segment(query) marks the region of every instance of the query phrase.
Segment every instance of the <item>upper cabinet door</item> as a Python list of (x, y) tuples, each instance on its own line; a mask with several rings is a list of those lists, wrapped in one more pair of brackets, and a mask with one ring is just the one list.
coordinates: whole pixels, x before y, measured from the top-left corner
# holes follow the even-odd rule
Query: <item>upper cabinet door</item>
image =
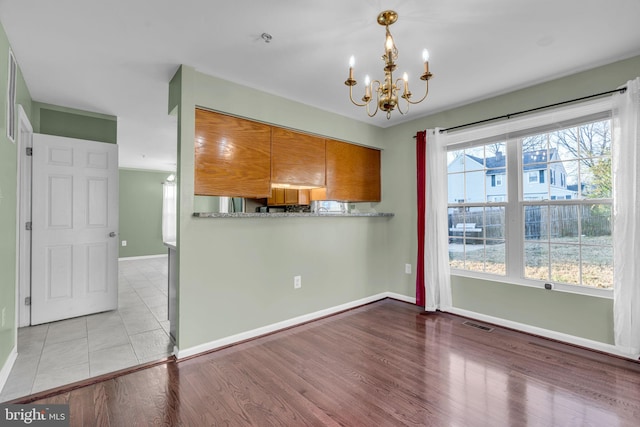
[(206, 195), (258, 198), (269, 197), (271, 193), (270, 182), (271, 160), (271, 127), (264, 124), (199, 109), (196, 109), (195, 132), (195, 195)]
[(381, 198), (381, 178), (380, 171), (381, 163), (380, 150), (332, 140), (326, 140), (327, 189), (326, 199), (331, 200), (358, 202), (379, 202)]
[(272, 173), (271, 179), (273, 183), (282, 183), (298, 185), (321, 187), (325, 186), (325, 143), (324, 139), (312, 135), (304, 134), (281, 128), (272, 127), (272, 155), (271, 159)]

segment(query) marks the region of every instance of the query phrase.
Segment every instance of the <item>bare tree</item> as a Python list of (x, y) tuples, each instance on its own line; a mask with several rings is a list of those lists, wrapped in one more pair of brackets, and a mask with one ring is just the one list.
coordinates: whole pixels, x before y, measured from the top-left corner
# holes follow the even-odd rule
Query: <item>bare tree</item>
[(604, 120), (585, 124), (557, 131), (550, 134), (552, 145), (556, 147), (563, 160), (578, 159), (582, 166), (580, 176), (582, 183), (586, 185), (583, 190), (585, 196), (592, 198), (610, 198), (612, 193), (611, 166), (611, 136), (610, 121)]
[(486, 145), (485, 148), (487, 157), (490, 154), (495, 156), (498, 152), (505, 154), (506, 148), (506, 143), (504, 142), (497, 142), (495, 143)]
[(601, 157), (610, 156), (611, 150), (611, 133), (609, 121), (600, 121), (586, 124), (557, 131), (550, 134), (552, 145), (557, 147), (562, 157), (567, 160), (574, 159), (579, 159), (582, 164), (590, 168), (599, 162)]
[(546, 150), (548, 147), (548, 134), (539, 134), (530, 136), (523, 138), (522, 145), (522, 152), (527, 153), (540, 150)]

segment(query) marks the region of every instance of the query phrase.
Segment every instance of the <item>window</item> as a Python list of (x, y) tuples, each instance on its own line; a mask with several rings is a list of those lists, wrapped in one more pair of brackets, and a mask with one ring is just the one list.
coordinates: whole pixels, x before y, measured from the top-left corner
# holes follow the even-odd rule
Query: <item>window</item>
[(448, 181), (450, 258), (452, 267), (470, 270), (505, 275), (504, 230), (506, 192), (502, 184), (508, 180), (507, 171), (506, 142), (497, 142), (456, 151), (448, 151)]
[[(506, 136), (497, 131), (494, 137), (479, 136), (475, 141), (471, 131), (459, 138), (464, 144), (448, 144), (449, 244), (450, 265), (454, 273), (503, 276), (511, 282), (541, 286), (545, 283), (554, 283), (557, 288), (596, 294), (602, 289), (611, 289), (613, 282), (611, 136), (609, 112), (603, 108), (598, 114), (576, 115), (570, 120), (565, 120), (560, 128), (553, 128), (553, 118), (547, 124), (539, 121), (530, 129), (523, 129)], [(505, 177), (505, 188), (498, 192), (497, 176)]]
[[(559, 171), (561, 183), (560, 188), (548, 190), (551, 197), (556, 196), (556, 203), (544, 202), (523, 204), (523, 215), (525, 219), (524, 248), (524, 277), (559, 283), (607, 288), (612, 287), (613, 269), (613, 253), (611, 236), (612, 200), (610, 120), (602, 120), (574, 126), (552, 132), (535, 135), (534, 139), (542, 142), (538, 148), (548, 152), (546, 166)], [(573, 200), (570, 204), (558, 202), (561, 200)]]
[(502, 175), (491, 175), (491, 186), (493, 187), (502, 186), (503, 180), (502, 181), (503, 177)]

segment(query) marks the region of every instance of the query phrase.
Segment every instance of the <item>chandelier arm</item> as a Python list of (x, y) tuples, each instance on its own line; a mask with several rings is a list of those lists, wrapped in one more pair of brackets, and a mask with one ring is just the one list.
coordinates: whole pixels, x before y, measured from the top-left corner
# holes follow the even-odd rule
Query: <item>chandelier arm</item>
[(410, 104), (414, 104), (414, 105), (419, 103), (423, 101), (427, 96), (429, 91), (428, 84), (428, 80), (426, 80), (426, 90), (424, 95), (420, 100), (416, 101), (412, 101), (408, 99), (407, 100)]
[(357, 106), (362, 107), (366, 106), (369, 103), (360, 104), (355, 101), (354, 100), (352, 96), (352, 90), (353, 86), (349, 86), (349, 96), (352, 103)]
[(376, 84), (378, 85), (378, 89), (376, 89), (377, 92), (382, 84), (381, 81), (380, 81), (376, 79), (377, 80), (372, 80), (371, 82), (372, 88), (373, 90), (373, 85)]
[[(409, 99), (410, 95), (411, 97), (411, 93), (408, 89), (408, 86), (404, 88), (406, 89), (403, 94), (398, 101), (397, 105), (397, 109), (400, 113), (402, 115), (408, 113), (410, 104)], [(404, 111), (402, 111), (401, 103), (400, 99), (404, 99), (406, 102), (406, 107)]]
[(404, 112), (403, 113), (401, 106), (399, 101), (397, 105), (397, 110), (399, 111), (401, 115), (408, 113), (410, 104), (406, 98), (404, 99), (407, 100), (406, 108)]
[(373, 117), (377, 114), (378, 110), (378, 105), (377, 98), (375, 104), (376, 107), (372, 114), (370, 111), (370, 107), (369, 106), (371, 102), (368, 102), (366, 105), (366, 110), (367, 114), (369, 117)]
[(399, 89), (401, 87), (403, 88), (402, 95), (399, 97), (407, 99), (407, 93), (410, 98), (411, 94), (411, 93), (408, 88), (408, 82), (405, 82), (404, 78), (399, 78), (395, 80), (394, 86)]
[[(382, 84), (379, 80), (374, 80), (370, 82), (371, 88), (371, 92), (375, 92), (376, 96), (375, 103), (375, 109), (372, 114), (370, 111), (369, 104), (372, 102), (367, 103), (367, 113), (369, 117), (372, 117), (376, 115), (379, 109), (379, 102)], [(374, 84), (377, 84), (377, 89), (376, 87), (374, 91)]]

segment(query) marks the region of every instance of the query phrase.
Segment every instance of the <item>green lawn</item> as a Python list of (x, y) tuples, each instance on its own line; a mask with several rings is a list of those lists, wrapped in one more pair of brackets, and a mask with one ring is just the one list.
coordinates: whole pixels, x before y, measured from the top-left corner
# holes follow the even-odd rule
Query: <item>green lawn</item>
[[(611, 288), (613, 281), (613, 257), (610, 236), (588, 237), (583, 236), (580, 240), (574, 237), (554, 239), (550, 242), (530, 240), (525, 243), (525, 277), (531, 279), (588, 286), (599, 288)], [(451, 268), (456, 268), (502, 275), (506, 275), (505, 260), (505, 243), (501, 243), (483, 245), (481, 240), (477, 244), (449, 243), (449, 255)], [(583, 245), (575, 244), (579, 242)]]

